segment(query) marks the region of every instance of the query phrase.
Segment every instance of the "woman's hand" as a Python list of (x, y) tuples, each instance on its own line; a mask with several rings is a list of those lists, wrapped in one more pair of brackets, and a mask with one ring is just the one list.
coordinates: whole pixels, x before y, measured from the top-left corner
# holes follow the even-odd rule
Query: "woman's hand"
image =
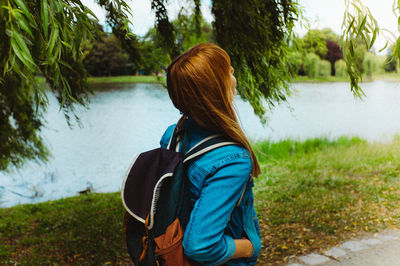
[(232, 258), (232, 259), (241, 258), (247, 258), (252, 257), (254, 250), (253, 251), (253, 246), (250, 240), (244, 238), (242, 239), (236, 239), (234, 240), (236, 247), (235, 252)]

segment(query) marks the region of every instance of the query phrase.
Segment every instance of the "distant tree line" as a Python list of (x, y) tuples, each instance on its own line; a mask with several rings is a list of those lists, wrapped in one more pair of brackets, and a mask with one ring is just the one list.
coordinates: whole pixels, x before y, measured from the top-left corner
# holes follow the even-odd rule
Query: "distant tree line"
[[(289, 54), (288, 61), (288, 65), (292, 75), (307, 76), (311, 78), (334, 76), (346, 78), (348, 74), (341, 47), (339, 36), (329, 28), (320, 30), (316, 29), (310, 30), (301, 38), (295, 39), (291, 46), (293, 52)], [(393, 72), (397, 71), (397, 60), (393, 56), (393, 52), (390, 48), (387, 56), (378, 56), (373, 51), (369, 51), (363, 41), (359, 40), (354, 47), (354, 51), (357, 56), (357, 60), (355, 63), (365, 76), (371, 78), (374, 73)]]
[[(151, 28), (146, 35), (138, 40), (138, 57), (132, 61), (129, 55), (122, 47), (120, 40), (112, 33), (104, 32), (101, 25), (97, 25), (101, 32), (97, 38), (85, 46), (83, 63), (90, 76), (104, 76), (135, 75), (139, 74), (148, 75), (162, 72), (171, 60), (162, 44), (162, 40), (155, 28)], [(289, 53), (287, 63), (292, 75), (306, 76), (310, 78), (334, 76), (345, 78), (349, 76), (340, 46), (339, 36), (329, 28), (321, 29), (312, 29), (301, 38), (296, 39), (291, 46), (293, 52)], [(188, 15), (181, 11), (176, 20), (172, 21), (176, 34), (175, 42), (178, 49), (183, 51), (200, 42), (209, 41), (214, 41), (212, 26), (201, 18), (200, 35), (195, 34), (196, 26), (194, 15)], [(359, 42), (355, 47), (355, 52), (359, 58), (356, 63), (367, 77), (371, 78), (374, 73), (393, 72), (397, 71), (397, 61), (391, 49), (386, 57), (377, 55), (369, 51), (363, 42)]]
[[(96, 39), (85, 45), (84, 52), (84, 58), (83, 63), (89, 75), (94, 76), (110, 76), (143, 74), (144, 75), (150, 75), (162, 72), (167, 66), (171, 60), (166, 49), (163, 47), (161, 38), (155, 28), (151, 28), (144, 37), (138, 37), (138, 56), (132, 60), (127, 51), (123, 49), (120, 40), (112, 33), (104, 32), (102, 26), (98, 25), (99, 32)], [(195, 34), (196, 28), (196, 21), (194, 15), (189, 15), (182, 9), (176, 20), (172, 21), (176, 34), (176, 44), (179, 50), (183, 51), (200, 42), (213, 41), (213, 37), (212, 26), (200, 17), (200, 35)]]

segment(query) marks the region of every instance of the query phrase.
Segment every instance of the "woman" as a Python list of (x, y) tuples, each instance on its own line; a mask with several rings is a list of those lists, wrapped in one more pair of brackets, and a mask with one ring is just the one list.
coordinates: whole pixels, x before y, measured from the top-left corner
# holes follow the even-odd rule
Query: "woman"
[[(234, 109), (233, 100), (236, 93), (236, 80), (233, 75), (234, 71), (230, 64), (230, 59), (227, 53), (215, 44), (204, 43), (195, 46), (174, 60), (168, 68), (167, 73), (167, 86), (170, 98), (177, 109), (186, 116), (183, 127), (186, 133), (187, 150), (210, 135), (219, 134), (238, 144), (221, 147), (209, 152), (194, 162), (188, 167), (187, 174), (190, 184), (192, 210), (189, 222), (186, 228), (183, 241), (184, 252), (189, 258), (202, 264), (211, 265), (255, 265), (261, 247), (259, 226), (253, 203), (252, 187), (254, 186), (251, 176), (256, 176), (261, 172), (255, 155), (247, 139), (239, 125)], [(171, 125), (165, 132), (160, 143), (163, 148), (167, 146), (175, 125)], [(240, 206), (236, 205), (241, 197)]]

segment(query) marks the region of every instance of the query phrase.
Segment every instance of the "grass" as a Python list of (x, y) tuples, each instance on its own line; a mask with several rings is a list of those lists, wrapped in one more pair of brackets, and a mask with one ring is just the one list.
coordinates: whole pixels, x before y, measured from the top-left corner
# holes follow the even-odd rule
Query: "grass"
[[(350, 82), (349, 78), (339, 77), (334, 76), (324, 77), (318, 77), (310, 78), (307, 76), (298, 76), (294, 78), (292, 82), (297, 83), (314, 83), (335, 82)], [(363, 82), (369, 82), (378, 80), (393, 81), (400, 81), (400, 74), (398, 73), (373, 73), (372, 78), (365, 76), (367, 75), (363, 75)]]
[[(130, 75), (132, 76), (121, 76), (99, 77), (89, 77), (87, 81), (91, 84), (106, 83), (162, 83), (166, 81), (165, 77), (159, 76), (136, 76)], [(35, 77), (39, 83), (45, 83), (45, 78), (40, 76)]]
[(5, 209), (0, 209), (0, 265), (12, 265), (16, 264), (29, 265), (51, 265), (56, 264), (71, 265), (82, 264), (89, 265), (112, 264), (128, 264), (128, 259), (123, 237), (123, 224), (124, 212), (121, 203), (119, 193), (111, 193), (107, 194), (89, 194), (50, 202), (28, 205), (22, 205)]
[(164, 81), (166, 77), (154, 76), (114, 76), (110, 77), (89, 77), (88, 79), (89, 83), (159, 83)]
[(345, 78), (333, 76), (323, 77), (315, 77), (311, 78), (307, 76), (296, 76), (292, 81), (292, 82), (297, 83), (315, 83), (334, 82), (349, 82), (349, 78)]
[[(390, 227), (400, 227), (400, 138), (395, 138), (392, 143), (368, 143), (358, 138), (342, 138), (335, 140), (324, 138), (311, 139), (304, 141), (286, 140), (275, 143), (267, 141), (254, 143), (254, 147), (261, 164), (263, 173), (256, 181), (255, 191), (256, 207), (260, 220), (263, 246), (259, 265), (275, 265), (287, 261), (289, 256), (303, 254), (338, 244), (345, 239), (368, 232), (374, 232)], [(0, 209), (0, 264), (113, 264), (128, 264), (129, 260), (125, 249), (123, 237), (123, 210), (118, 193), (107, 193), (103, 194), (89, 194), (50, 202)]]
[(318, 138), (301, 142), (290, 140), (282, 141), (278, 143), (260, 142), (254, 145), (262, 166), (263, 174), (257, 179), (255, 188), (256, 206), (259, 215), (263, 238), (263, 251), (260, 257), (260, 264), (276, 264), (285, 262), (293, 255), (306, 254), (324, 248), (335, 245), (346, 239), (368, 232), (375, 232), (388, 227), (400, 227), (400, 140), (396, 139), (391, 144), (368, 143), (358, 138), (340, 138), (334, 141), (324, 138)]

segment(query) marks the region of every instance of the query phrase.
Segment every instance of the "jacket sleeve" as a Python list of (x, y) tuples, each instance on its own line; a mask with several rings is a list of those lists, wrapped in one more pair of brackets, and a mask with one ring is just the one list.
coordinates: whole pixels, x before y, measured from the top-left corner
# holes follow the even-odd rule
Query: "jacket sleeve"
[[(183, 243), (185, 254), (192, 259), (206, 265), (217, 265), (225, 263), (232, 258), (236, 247), (233, 238), (224, 233), (235, 206), (236, 205), (249, 178), (251, 170), (251, 160), (246, 152), (241, 154), (235, 154), (225, 159), (211, 176), (206, 179), (200, 195), (193, 208), (189, 222), (186, 228)], [(198, 168), (199, 172), (203, 168)]]

